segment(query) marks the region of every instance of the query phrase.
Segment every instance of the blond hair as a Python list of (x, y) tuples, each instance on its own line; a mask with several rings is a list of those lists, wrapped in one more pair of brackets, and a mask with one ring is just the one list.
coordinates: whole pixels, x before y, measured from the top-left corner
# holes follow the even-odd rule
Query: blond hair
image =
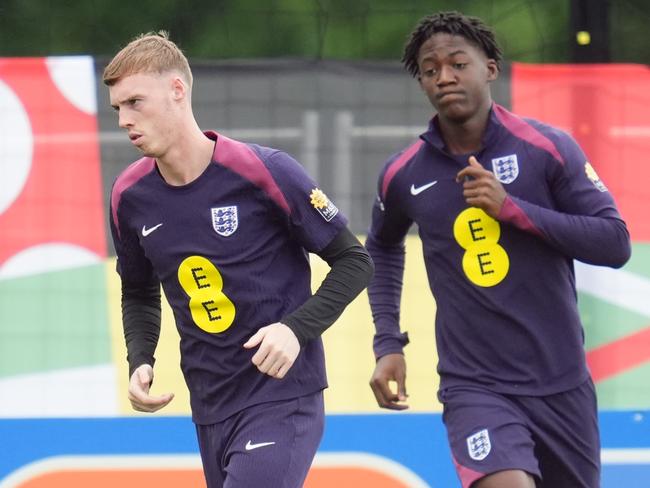
[(126, 46), (116, 54), (103, 71), (103, 83), (108, 86), (112, 86), (122, 78), (139, 73), (155, 73), (159, 74), (171, 71), (179, 72), (191, 88), (193, 79), (187, 58), (174, 42), (169, 40), (167, 31), (160, 31), (141, 34), (135, 38)]

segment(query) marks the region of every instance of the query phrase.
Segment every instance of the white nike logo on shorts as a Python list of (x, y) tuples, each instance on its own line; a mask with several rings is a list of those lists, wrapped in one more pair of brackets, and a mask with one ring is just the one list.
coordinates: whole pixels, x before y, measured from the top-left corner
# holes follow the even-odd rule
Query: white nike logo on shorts
[(413, 196), (415, 196), (419, 194), (433, 186), (437, 183), (437, 180), (434, 181), (430, 182), (421, 186), (417, 187), (416, 188), (414, 184), (411, 185), (410, 192)]
[(142, 231), (142, 235), (143, 237), (147, 237), (149, 235), (161, 226), (164, 224), (162, 223), (159, 224), (154, 226), (148, 229), (147, 229), (145, 225), (143, 225)]
[(253, 444), (251, 440), (249, 440), (244, 448), (248, 451), (267, 446), (276, 444), (274, 443), (276, 442), (265, 442), (257, 443)]

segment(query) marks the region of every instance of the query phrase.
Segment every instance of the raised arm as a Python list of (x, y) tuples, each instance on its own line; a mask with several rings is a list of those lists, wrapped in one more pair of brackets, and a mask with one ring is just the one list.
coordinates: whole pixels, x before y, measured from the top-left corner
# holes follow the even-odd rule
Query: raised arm
[(457, 178), (463, 185), (464, 195), (468, 204), (481, 208), (492, 217), (538, 236), (566, 256), (590, 264), (608, 266), (616, 268), (624, 265), (630, 257), (631, 245), (628, 230), (618, 211), (611, 195), (577, 144), (565, 134), (561, 141), (562, 161), (554, 161), (547, 171), (547, 181), (539, 184), (548, 184), (555, 204), (554, 208), (547, 208), (508, 194), (492, 172), (484, 169), (472, 156), (467, 167), (460, 171)]

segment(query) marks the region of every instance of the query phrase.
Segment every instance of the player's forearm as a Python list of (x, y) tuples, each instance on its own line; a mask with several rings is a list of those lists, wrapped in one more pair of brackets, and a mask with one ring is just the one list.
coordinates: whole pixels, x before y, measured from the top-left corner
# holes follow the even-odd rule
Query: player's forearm
[(134, 287), (122, 286), (122, 313), (124, 332), (127, 350), (127, 359), (129, 366), (129, 378), (137, 367), (143, 364), (154, 365), (154, 354), (160, 333), (161, 315), (161, 306), (160, 289), (158, 283), (153, 283), (146, 286)]
[(509, 223), (521, 229), (537, 235), (553, 247), (567, 256), (589, 264), (601, 265), (616, 268), (623, 266), (629, 258), (631, 253), (630, 237), (625, 222), (616, 215), (604, 215), (607, 213), (618, 214), (614, 211), (604, 212), (599, 216), (572, 215), (541, 207), (514, 197), (507, 197), (499, 217), (500, 221)]
[(377, 358), (392, 353), (401, 353), (403, 347), (409, 342), (407, 333), (401, 333), (399, 324), (400, 316), (400, 304), (403, 280), (405, 257), (405, 249), (403, 243), (395, 245), (384, 245), (369, 236), (366, 242), (366, 246), (375, 264), (375, 273), (368, 288), (368, 295), (376, 331), (373, 342), (373, 349)]
[(367, 251), (348, 230), (344, 229), (319, 255), (332, 267), (314, 295), (307, 300), (303, 305), (290, 314), (282, 318), (281, 322), (290, 327), (300, 342), (301, 346), (311, 339), (318, 337), (338, 319), (346, 307), (367, 285), (373, 273), (373, 264)]

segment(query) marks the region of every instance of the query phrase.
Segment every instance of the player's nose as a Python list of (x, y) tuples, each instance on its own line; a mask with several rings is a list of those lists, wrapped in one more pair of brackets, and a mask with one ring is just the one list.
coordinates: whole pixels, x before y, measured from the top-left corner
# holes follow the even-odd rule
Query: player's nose
[(437, 85), (444, 85), (455, 81), (455, 75), (452, 68), (449, 66), (442, 65), (438, 72)]
[(133, 125), (132, 119), (129, 115), (126, 110), (120, 110), (119, 113), (119, 127), (123, 128), (127, 128)]

